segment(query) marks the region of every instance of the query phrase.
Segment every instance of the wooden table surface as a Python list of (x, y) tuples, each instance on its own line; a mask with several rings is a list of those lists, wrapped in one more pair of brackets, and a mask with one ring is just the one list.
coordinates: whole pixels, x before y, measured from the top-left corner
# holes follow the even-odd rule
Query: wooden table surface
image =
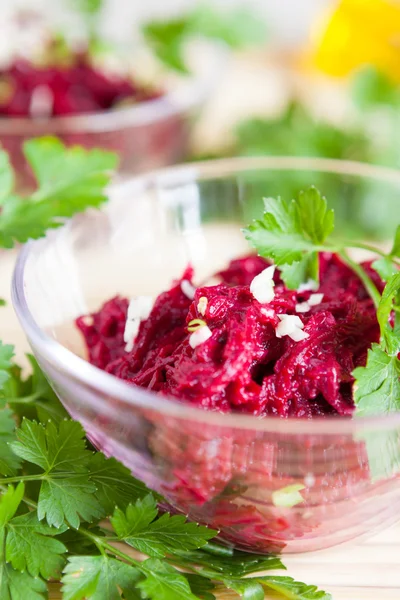
[[(284, 562), (288, 569), (286, 574), (304, 582), (317, 585), (331, 594), (335, 600), (400, 600), (400, 523), (370, 538), (356, 541), (328, 550), (300, 555), (285, 556)], [(253, 109), (255, 113), (275, 112), (296, 82), (288, 71), (279, 69), (272, 62), (267, 66), (261, 61), (250, 64), (240, 61), (234, 64), (229, 72), (224, 76), (220, 93), (216, 96), (214, 104), (208, 107), (206, 118), (198, 127), (197, 144), (211, 149), (217, 139), (226, 138), (233, 122)], [(0, 310), (0, 322), (1, 340), (17, 345), (17, 357), (20, 361), (28, 347), (9, 302), (8, 306)], [(10, 300), (9, 285), (14, 257), (14, 252), (4, 253), (0, 265), (0, 297)], [(58, 586), (52, 586), (51, 599), (62, 598)], [(218, 598), (226, 600), (236, 598), (234, 593), (221, 593)], [(322, 91), (322, 98), (333, 100), (331, 94)], [(253, 102), (253, 106), (244, 107), (244, 102)], [(231, 103), (230, 110), (227, 109), (227, 98)], [(274, 597), (267, 595), (266, 599)]]

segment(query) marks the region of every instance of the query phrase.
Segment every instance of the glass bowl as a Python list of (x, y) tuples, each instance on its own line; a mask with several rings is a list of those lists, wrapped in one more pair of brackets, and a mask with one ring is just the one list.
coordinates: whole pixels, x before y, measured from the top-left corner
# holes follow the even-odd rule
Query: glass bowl
[(23, 153), (23, 142), (31, 138), (47, 135), (57, 136), (68, 145), (81, 145), (87, 148), (99, 147), (117, 152), (120, 158), (120, 172), (125, 173), (137, 173), (166, 166), (180, 161), (185, 157), (194, 120), (209, 97), (227, 64), (229, 53), (221, 43), (203, 44), (196, 55), (190, 58), (191, 74), (183, 77), (170, 75), (161, 83), (166, 92), (158, 98), (141, 102), (133, 106), (106, 111), (78, 115), (54, 117), (47, 119), (34, 119), (23, 117), (0, 117), (0, 143), (9, 154), (21, 187), (29, 187), (32, 175), (26, 163)]
[[(102, 302), (118, 294), (129, 297), (138, 294), (155, 295), (168, 287), (173, 279), (180, 276), (189, 261), (195, 266), (197, 282), (221, 268), (232, 258), (249, 250), (239, 228), (262, 208), (261, 197), (278, 193), (281, 181), (300, 187), (317, 181), (326, 195), (337, 193), (339, 227), (352, 229), (351, 215), (373, 233), (388, 234), (394, 229), (393, 202), (399, 204), (400, 172), (361, 164), (326, 159), (284, 158), (232, 159), (172, 168), (119, 183), (110, 189), (110, 202), (103, 211), (92, 211), (76, 217), (62, 229), (50, 231), (46, 238), (28, 244), (20, 254), (13, 279), (13, 301), (18, 316), (39, 363), (71, 416), (81, 422), (94, 445), (123, 462), (135, 476), (163, 495), (172, 509), (187, 514), (189, 518), (218, 528), (222, 540), (244, 550), (300, 552), (324, 548), (389, 525), (400, 517), (399, 452), (400, 413), (385, 417), (349, 419), (331, 418), (309, 420), (268, 418), (260, 419), (248, 415), (208, 412), (128, 384), (86, 362), (83, 341), (74, 323), (76, 317), (98, 309)], [(371, 201), (378, 212), (375, 221), (371, 221)]]

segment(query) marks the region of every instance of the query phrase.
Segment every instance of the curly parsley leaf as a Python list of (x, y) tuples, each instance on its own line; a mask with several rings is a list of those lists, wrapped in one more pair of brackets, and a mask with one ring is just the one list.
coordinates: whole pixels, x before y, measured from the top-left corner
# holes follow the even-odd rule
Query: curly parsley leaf
[[(244, 230), (245, 237), (261, 256), (272, 259), (279, 266), (283, 266), (282, 277), (289, 288), (295, 289), (299, 286), (300, 274), (304, 282), (310, 279), (318, 280), (318, 257), (317, 252), (323, 248), (323, 244), (334, 228), (334, 214), (332, 210), (328, 210), (326, 200), (314, 186), (299, 194), (297, 199), (288, 202), (280, 198), (268, 198), (264, 200), (264, 214), (262, 220), (256, 220)], [(293, 265), (292, 269), (288, 268)]]
[(125, 513), (117, 508), (110, 521), (119, 538), (141, 552), (155, 558), (160, 558), (177, 550), (188, 550), (200, 548), (216, 535), (217, 531), (192, 523), (186, 522), (186, 517), (180, 515), (170, 516), (167, 512), (157, 519), (158, 511), (156, 501), (152, 495), (148, 495), (144, 498), (136, 500), (135, 505), (130, 504), (127, 508)]
[(28, 239), (42, 237), (48, 229), (58, 227), (63, 224), (63, 220), (90, 207), (98, 207), (107, 199), (104, 190), (116, 165), (117, 159), (114, 153), (101, 150), (86, 150), (80, 147), (67, 148), (59, 139), (51, 137), (45, 137), (27, 141), (24, 145), (24, 152), (37, 180), (38, 188), (29, 198), (22, 198), (10, 193), (2, 199), (2, 211), (0, 215), (0, 247), (12, 248), (16, 242), (25, 243)]
[(134, 567), (120, 561), (102, 554), (101, 556), (78, 556), (70, 557), (66, 566), (63, 572), (62, 583), (63, 600), (82, 600), (83, 597), (89, 600), (119, 600), (121, 596), (119, 589), (123, 590), (127, 590), (129, 598), (129, 590), (135, 587), (141, 576), (140, 571)]
[(18, 456), (15, 455), (10, 446), (11, 442), (15, 441), (15, 430), (16, 426), (11, 409), (7, 408), (0, 409), (0, 472), (2, 475), (11, 476), (15, 475), (21, 466), (21, 462)]
[(16, 571), (9, 565), (4, 562), (0, 562), (0, 598), (3, 600), (28, 600), (44, 600), (48, 597), (47, 592), (47, 585), (42, 579), (30, 576), (29, 573)]
[(150, 558), (143, 562), (141, 567), (146, 577), (145, 581), (141, 581), (136, 585), (142, 591), (142, 597), (152, 600), (199, 600), (192, 592), (188, 580), (184, 575), (179, 573), (176, 569), (164, 562), (155, 558)]
[(53, 538), (65, 531), (65, 527), (56, 529), (40, 522), (35, 511), (33, 511), (13, 518), (7, 525), (6, 550), (6, 558), (16, 570), (23, 571), (27, 570), (34, 578), (40, 575), (45, 579), (56, 578), (60, 576), (64, 561), (63, 555), (67, 550), (64, 544)]

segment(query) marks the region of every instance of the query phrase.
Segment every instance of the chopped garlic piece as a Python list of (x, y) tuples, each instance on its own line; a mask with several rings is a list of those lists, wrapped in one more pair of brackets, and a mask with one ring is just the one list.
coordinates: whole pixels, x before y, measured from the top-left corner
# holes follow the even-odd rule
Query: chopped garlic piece
[(301, 484), (293, 484), (280, 489), (276, 490), (272, 493), (272, 503), (277, 507), (287, 508), (291, 508), (296, 505), (304, 502), (304, 498), (299, 492), (305, 488), (305, 486)]
[(309, 334), (301, 329), (296, 328), (293, 332), (288, 334), (288, 335), (293, 341), (298, 342), (308, 338), (309, 336)]
[(265, 269), (258, 275), (253, 279), (250, 285), (250, 291), (255, 299), (262, 304), (266, 304), (270, 303), (273, 299), (275, 295), (274, 290), (274, 283), (273, 278), (275, 270), (275, 265), (271, 265)]
[(205, 296), (201, 296), (197, 305), (197, 309), (200, 315), (204, 316), (207, 308), (208, 300)]
[(303, 303), (296, 304), (295, 309), (297, 313), (304, 313), (309, 311), (310, 310), (310, 306), (308, 302), (301, 302)]
[(307, 282), (300, 285), (297, 291), (299, 292), (310, 291), (315, 291), (318, 289), (319, 285), (315, 280), (309, 279)]
[(309, 337), (308, 333), (302, 331), (304, 327), (304, 325), (300, 318), (296, 315), (279, 314), (278, 317), (281, 321), (275, 330), (276, 336), (280, 338), (287, 335), (295, 341), (300, 341)]
[(207, 325), (200, 327), (190, 335), (189, 340), (190, 345), (193, 349), (200, 345), (209, 339), (212, 335), (211, 331)]
[(260, 310), (261, 313), (265, 316), (269, 318), (274, 318), (276, 314), (274, 310), (275, 309), (263, 307)]
[(31, 117), (35, 119), (36, 118), (49, 118), (52, 114), (54, 98), (51, 89), (46, 85), (40, 85), (35, 87), (31, 95), (29, 111)]
[(321, 293), (317, 293), (315, 294), (311, 294), (308, 300), (309, 307), (310, 306), (314, 306), (319, 305), (322, 301), (324, 296), (325, 295)]
[(125, 351), (130, 352), (133, 348), (134, 342), (140, 327), (140, 322), (148, 318), (151, 312), (153, 305), (153, 299), (148, 296), (139, 296), (131, 299), (130, 303), (128, 307), (127, 316), (124, 333)]
[(191, 283), (189, 280), (183, 279), (185, 280), (182, 280), (180, 285), (182, 293), (188, 298), (188, 299), (193, 300), (195, 295), (196, 289)]

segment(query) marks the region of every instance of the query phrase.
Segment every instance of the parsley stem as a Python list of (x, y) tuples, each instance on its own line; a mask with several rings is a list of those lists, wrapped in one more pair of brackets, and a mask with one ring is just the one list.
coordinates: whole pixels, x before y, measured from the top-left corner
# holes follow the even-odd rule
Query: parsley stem
[[(103, 555), (105, 550), (123, 560), (137, 567), (139, 567), (143, 570), (141, 566), (141, 562), (137, 560), (125, 553), (116, 548), (104, 540), (104, 538), (95, 535), (88, 530), (84, 528), (79, 528), (78, 532), (92, 541), (93, 541)], [(100, 548), (101, 545), (102, 551)]]
[(362, 266), (351, 259), (345, 250), (341, 250), (339, 254), (344, 262), (356, 273), (363, 283), (365, 287), (373, 301), (376, 308), (378, 308), (381, 299), (381, 295), (375, 285), (371, 279), (362, 267)]
[(12, 483), (16, 483), (30, 481), (39, 481), (44, 479), (45, 478), (44, 474), (36, 474), (34, 475), (30, 475), (11, 477), (0, 479), (0, 486), (5, 485)]
[(361, 242), (356, 242), (347, 240), (343, 242), (343, 247), (352, 248), (357, 248), (364, 249), (371, 252), (371, 253), (376, 254), (384, 258), (389, 258), (393, 262), (398, 265), (400, 265), (400, 261), (397, 260), (396, 257), (390, 256), (384, 251), (377, 247)]

